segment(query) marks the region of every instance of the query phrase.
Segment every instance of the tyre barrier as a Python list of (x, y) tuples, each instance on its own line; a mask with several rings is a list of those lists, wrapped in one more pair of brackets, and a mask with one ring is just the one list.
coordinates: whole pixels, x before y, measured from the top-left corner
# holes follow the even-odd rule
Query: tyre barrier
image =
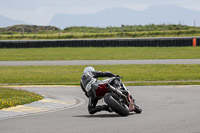
[(0, 48), (33, 48), (52, 47), (177, 47), (196, 46), (200, 46), (200, 38), (145, 38), (141, 39), (90, 39), (66, 40), (27, 40), (29, 41), (19, 40), (14, 41), (6, 40), (7, 41), (4, 40), (0, 41)]

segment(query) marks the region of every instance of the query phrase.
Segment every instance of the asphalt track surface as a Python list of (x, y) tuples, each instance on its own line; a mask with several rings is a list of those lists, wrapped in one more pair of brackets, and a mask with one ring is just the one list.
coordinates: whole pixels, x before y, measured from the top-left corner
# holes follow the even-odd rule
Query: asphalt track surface
[(126, 64), (200, 64), (200, 59), (160, 59), (161, 60), (157, 59), (153, 60), (80, 60), (62, 61), (64, 60), (56, 61), (0, 61), (0, 66), (34, 66), (51, 65), (109, 65)]
[[(55, 96), (71, 96), (78, 97), (83, 100), (81, 100), (82, 104), (77, 104), (77, 106), (72, 108), (68, 108), (54, 112), (45, 113), (32, 115), (28, 116), (24, 116), (0, 120), (0, 132), (3, 133), (95, 133), (162, 133), (196, 133), (200, 131), (200, 112), (199, 114), (200, 108), (200, 86), (143, 86), (145, 87), (137, 86), (133, 87), (128, 87), (132, 93), (137, 103), (142, 107), (143, 111), (141, 114), (136, 114), (132, 113), (127, 117), (121, 117), (115, 113), (101, 112), (94, 115), (89, 115), (87, 111), (87, 99), (84, 95), (79, 87), (30, 87), (24, 88), (27, 90), (37, 92), (37, 93)], [(102, 100), (98, 104), (104, 104)]]

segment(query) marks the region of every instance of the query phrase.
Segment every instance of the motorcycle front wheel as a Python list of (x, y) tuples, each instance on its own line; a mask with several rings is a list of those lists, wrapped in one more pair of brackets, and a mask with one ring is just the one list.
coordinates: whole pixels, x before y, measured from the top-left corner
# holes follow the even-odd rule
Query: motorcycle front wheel
[(143, 111), (142, 110), (138, 105), (134, 104), (135, 110), (134, 112), (138, 114), (139, 114)]
[(117, 100), (109, 93), (108, 93), (104, 96), (104, 100), (107, 105), (115, 112), (122, 116), (128, 116), (129, 114), (129, 110), (121, 104), (120, 104), (118, 100)]

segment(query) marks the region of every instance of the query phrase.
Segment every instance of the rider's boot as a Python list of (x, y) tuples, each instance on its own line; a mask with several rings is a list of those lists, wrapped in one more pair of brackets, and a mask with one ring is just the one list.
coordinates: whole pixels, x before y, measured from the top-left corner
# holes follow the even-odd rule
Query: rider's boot
[(100, 106), (96, 106), (97, 102), (98, 102), (98, 98), (96, 96), (95, 90), (96, 89), (92, 88), (88, 91), (89, 99), (88, 110), (90, 114), (94, 114), (101, 111), (105, 111), (112, 112), (111, 108), (110, 110), (109, 107), (106, 105)]
[(106, 105), (102, 105), (104, 106), (96, 106), (94, 107), (88, 106), (88, 110), (90, 114), (94, 114), (101, 111), (107, 111), (111, 113), (113, 111)]

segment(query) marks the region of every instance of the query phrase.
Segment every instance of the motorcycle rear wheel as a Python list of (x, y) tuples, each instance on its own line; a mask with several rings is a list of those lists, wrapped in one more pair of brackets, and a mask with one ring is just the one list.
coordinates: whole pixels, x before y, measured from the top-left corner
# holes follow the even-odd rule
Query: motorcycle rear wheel
[(128, 116), (129, 114), (129, 110), (125, 107), (120, 104), (110, 93), (108, 93), (104, 96), (104, 100), (107, 105), (115, 112), (122, 116)]

